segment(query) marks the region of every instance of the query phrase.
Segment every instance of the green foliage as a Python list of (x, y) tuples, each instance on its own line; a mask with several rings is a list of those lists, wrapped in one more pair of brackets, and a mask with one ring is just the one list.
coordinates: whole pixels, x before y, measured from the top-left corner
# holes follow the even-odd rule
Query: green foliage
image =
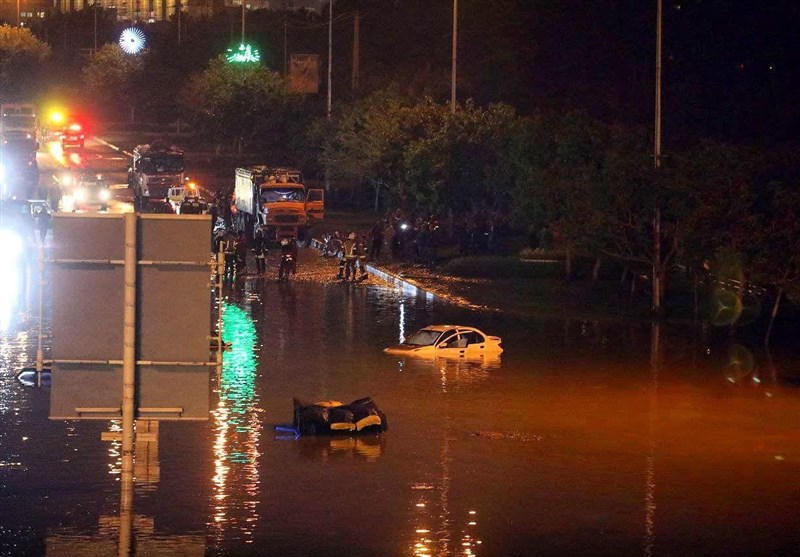
[(289, 94), (282, 77), (263, 66), (252, 64), (231, 64), (226, 62), (223, 55), (211, 61), (206, 70), (193, 76), (182, 93), (180, 103), (186, 117), (197, 129), (215, 143), (233, 145), (241, 150), (243, 144), (260, 137), (285, 138), (285, 125), (292, 105), (298, 103), (300, 99)]
[(126, 55), (117, 44), (107, 44), (102, 46), (88, 64), (84, 67), (82, 76), (88, 93), (93, 97), (95, 104), (114, 114), (121, 115), (133, 110), (139, 94), (143, 87), (142, 80), (143, 61), (140, 55)]
[(27, 28), (13, 27), (9, 25), (0, 25), (0, 98), (9, 99), (20, 99), (32, 93), (42, 64), (51, 54), (50, 47), (32, 35), (31, 31)]
[(518, 137), (519, 120), (511, 108), (504, 105), (494, 105), (484, 109), (469, 102), (461, 105), (454, 114), (449, 107), (435, 103), (429, 98), (413, 104), (392, 90), (381, 90), (343, 109), (323, 146), (322, 163), (329, 165), (333, 176), (341, 181), (358, 184), (368, 184), (374, 188), (387, 190), (396, 204), (428, 212), (446, 212), (464, 213), (482, 208), (496, 209), (507, 206), (515, 167), (507, 164), (508, 155)]

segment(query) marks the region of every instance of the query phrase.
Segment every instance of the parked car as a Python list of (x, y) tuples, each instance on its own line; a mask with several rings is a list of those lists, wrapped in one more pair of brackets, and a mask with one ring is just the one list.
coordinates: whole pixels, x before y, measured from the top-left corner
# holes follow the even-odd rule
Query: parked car
[(504, 351), (501, 345), (502, 339), (496, 336), (491, 336), (473, 327), (443, 324), (424, 327), (412, 335), (404, 339), (402, 343), (386, 348), (383, 352), (393, 355), (435, 358), (477, 359), (488, 357), (495, 357)]

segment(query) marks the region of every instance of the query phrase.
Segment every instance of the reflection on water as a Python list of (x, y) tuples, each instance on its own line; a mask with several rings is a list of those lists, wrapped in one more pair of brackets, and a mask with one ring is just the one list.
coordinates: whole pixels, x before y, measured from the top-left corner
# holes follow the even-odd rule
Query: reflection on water
[[(196, 425), (159, 423), (160, 447), (143, 445), (146, 454), (137, 453), (135, 511), (124, 521), (132, 530), (131, 555), (330, 555), (367, 556), (689, 555), (725, 556), (793, 555), (800, 546), (796, 515), (800, 428), (800, 390), (787, 387), (787, 374), (799, 371), (796, 358), (775, 357), (743, 344), (707, 345), (703, 338), (664, 326), (518, 318), (479, 314), (374, 286), (249, 281), (231, 288), (225, 310), (225, 340), (233, 343), (214, 386), (212, 420)], [(115, 441), (105, 446), (90, 423), (47, 423), (45, 391), (23, 389), (5, 374), (0, 380), (0, 505), (13, 513), (0, 513), (0, 555), (117, 555), (122, 527), (119, 511), (120, 447)], [(292, 396), (310, 400), (373, 398), (388, 415), (389, 431), (380, 436), (284, 439), (272, 435), (272, 425), (291, 421)], [(381, 351), (411, 330), (439, 322), (470, 324), (504, 337), (503, 361), (399, 360)], [(5, 367), (30, 363), (37, 329), (24, 325), (1, 332), (0, 359)]]
[(214, 426), (214, 488), (211, 529), (214, 540), (217, 544), (227, 538), (240, 536), (248, 543), (253, 541), (254, 529), (258, 527), (259, 515), (257, 507), (260, 495), (259, 460), (260, 456), (259, 441), (261, 430), (259, 400), (256, 390), (257, 361), (255, 351), (258, 342), (254, 322), (245, 310), (231, 304), (223, 304), (223, 340), (232, 344), (230, 350), (224, 354), (222, 370), (219, 379), (217, 408), (212, 411)]

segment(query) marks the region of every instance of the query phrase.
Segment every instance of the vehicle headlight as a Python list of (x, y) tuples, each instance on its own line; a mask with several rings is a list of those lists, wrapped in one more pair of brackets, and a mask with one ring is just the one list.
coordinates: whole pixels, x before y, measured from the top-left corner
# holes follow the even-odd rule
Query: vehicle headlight
[(82, 201), (86, 199), (86, 190), (81, 188), (76, 188), (73, 192), (73, 196), (76, 201)]
[(107, 189), (101, 189), (99, 193), (99, 199), (102, 201), (106, 201), (110, 200), (111, 196), (110, 191)]
[(23, 252), (24, 246), (24, 240), (17, 232), (3, 228), (0, 232), (0, 248), (5, 257), (1, 259), (4, 263), (9, 258), (13, 260)]

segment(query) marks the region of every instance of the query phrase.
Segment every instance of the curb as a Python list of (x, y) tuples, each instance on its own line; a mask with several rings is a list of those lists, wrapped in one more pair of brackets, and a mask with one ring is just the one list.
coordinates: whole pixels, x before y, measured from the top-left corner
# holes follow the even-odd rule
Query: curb
[[(423, 288), (417, 284), (391, 272), (382, 269), (373, 265), (367, 264), (366, 269), (369, 273), (376, 276), (389, 283), (400, 287), (404, 293), (415, 296), (424, 295), (425, 299), (431, 301), (437, 298), (435, 294)], [(314, 238), (308, 244), (313, 248), (318, 249), (322, 249), (322, 242)]]

